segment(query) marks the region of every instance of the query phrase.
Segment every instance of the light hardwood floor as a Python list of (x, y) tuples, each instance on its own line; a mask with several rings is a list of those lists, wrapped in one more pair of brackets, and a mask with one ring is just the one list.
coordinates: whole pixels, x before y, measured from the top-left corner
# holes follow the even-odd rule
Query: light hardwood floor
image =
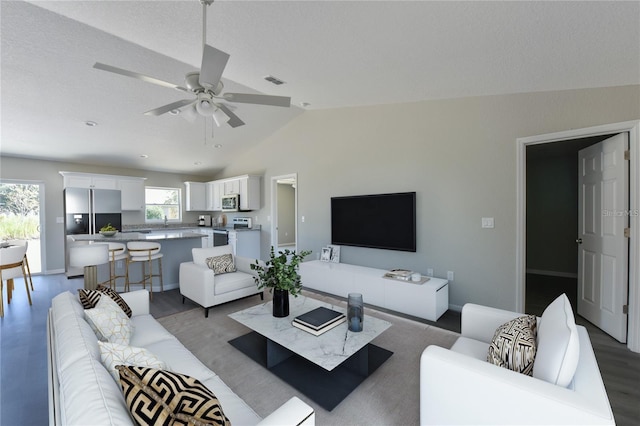
[[(52, 299), (55, 295), (68, 290), (74, 292), (83, 285), (82, 279), (67, 279), (64, 274), (34, 277), (33, 307), (29, 307), (22, 281), (17, 279), (15, 293), (11, 304), (7, 306), (5, 290), (5, 317), (0, 320), (0, 425), (48, 425), (47, 374), (46, 351), (46, 315)], [(631, 353), (627, 348), (588, 323), (581, 321), (587, 324), (616, 420), (618, 425), (640, 425), (640, 354)], [(197, 307), (187, 299), (184, 305), (177, 289), (155, 294), (150, 311), (157, 318)], [(449, 311), (437, 323), (425, 322), (459, 332), (460, 318), (458, 313)]]

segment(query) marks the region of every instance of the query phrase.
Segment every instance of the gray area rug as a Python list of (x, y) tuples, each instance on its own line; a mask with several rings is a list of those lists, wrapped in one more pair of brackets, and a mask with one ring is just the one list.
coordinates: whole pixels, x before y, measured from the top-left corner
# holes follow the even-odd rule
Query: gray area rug
[[(209, 318), (205, 318), (203, 309), (196, 309), (160, 318), (159, 322), (173, 334), (198, 358), (213, 371), (263, 418), (294, 395), (315, 408), (317, 425), (417, 425), (419, 421), (419, 364), (422, 351), (429, 345), (436, 345), (448, 348), (452, 346), (459, 334), (432, 326), (378, 311), (371, 308), (365, 308), (365, 314), (380, 318), (393, 323), (391, 327), (371, 343), (394, 352), (392, 356), (334, 409), (330, 412), (320, 407), (312, 401), (231, 346), (228, 341), (251, 330), (229, 318), (228, 314), (262, 303), (266, 303), (271, 296), (266, 292), (264, 302), (257, 295), (215, 307), (210, 309)], [(303, 295), (346, 307), (345, 301), (303, 290)]]

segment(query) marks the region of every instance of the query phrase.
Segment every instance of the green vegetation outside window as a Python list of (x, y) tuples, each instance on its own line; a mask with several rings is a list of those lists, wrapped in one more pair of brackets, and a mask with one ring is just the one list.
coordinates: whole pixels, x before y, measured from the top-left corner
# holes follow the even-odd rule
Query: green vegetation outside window
[(145, 187), (145, 215), (146, 223), (162, 223), (166, 220), (168, 222), (181, 222), (181, 190), (177, 188)]

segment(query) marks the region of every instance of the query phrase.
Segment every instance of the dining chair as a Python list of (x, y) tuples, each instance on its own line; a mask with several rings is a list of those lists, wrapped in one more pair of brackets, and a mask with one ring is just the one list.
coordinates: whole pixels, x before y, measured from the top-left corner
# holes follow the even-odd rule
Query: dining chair
[(7, 283), (7, 303), (10, 304), (14, 287), (14, 278), (23, 276), (30, 306), (32, 305), (25, 265), (26, 245), (14, 245), (0, 248), (0, 317), (4, 316), (3, 288), (5, 280)]
[[(25, 252), (25, 265), (27, 276), (28, 276), (31, 288), (31, 291), (34, 291), (34, 288), (31, 274), (27, 255)], [(26, 246), (26, 250), (28, 253), (28, 240), (22, 239), (13, 239), (15, 240), (11, 240), (7, 241), (8, 245), (22, 245)]]

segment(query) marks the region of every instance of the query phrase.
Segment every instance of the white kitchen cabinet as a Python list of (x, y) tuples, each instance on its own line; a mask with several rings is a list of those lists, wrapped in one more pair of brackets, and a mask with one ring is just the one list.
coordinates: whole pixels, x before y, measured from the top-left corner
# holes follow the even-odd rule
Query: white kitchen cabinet
[(240, 210), (259, 210), (261, 206), (261, 177), (252, 175), (245, 175), (236, 177), (207, 182), (205, 186), (206, 199), (205, 210), (210, 211), (222, 211), (221, 198), (224, 195), (231, 195), (240, 194)]
[(117, 177), (109, 175), (98, 175), (85, 173), (65, 172), (59, 172), (63, 177), (63, 184), (64, 188), (71, 187), (93, 189), (117, 189)]
[(206, 211), (222, 211), (221, 198), (223, 190), (223, 183), (220, 181), (212, 181), (206, 183)]
[(233, 179), (227, 179), (223, 181), (224, 189), (224, 194), (222, 195), (228, 195), (239, 194), (240, 192), (240, 180), (236, 178), (231, 178)]
[(145, 206), (145, 183), (144, 185), (145, 178), (132, 178), (130, 179), (118, 179), (117, 184), (121, 192), (122, 211), (137, 211), (144, 210)]
[(244, 176), (238, 179), (239, 183), (240, 205), (241, 210), (260, 210), (260, 176)]
[(185, 193), (185, 211), (206, 211), (206, 184), (203, 182), (184, 182), (186, 190)]

